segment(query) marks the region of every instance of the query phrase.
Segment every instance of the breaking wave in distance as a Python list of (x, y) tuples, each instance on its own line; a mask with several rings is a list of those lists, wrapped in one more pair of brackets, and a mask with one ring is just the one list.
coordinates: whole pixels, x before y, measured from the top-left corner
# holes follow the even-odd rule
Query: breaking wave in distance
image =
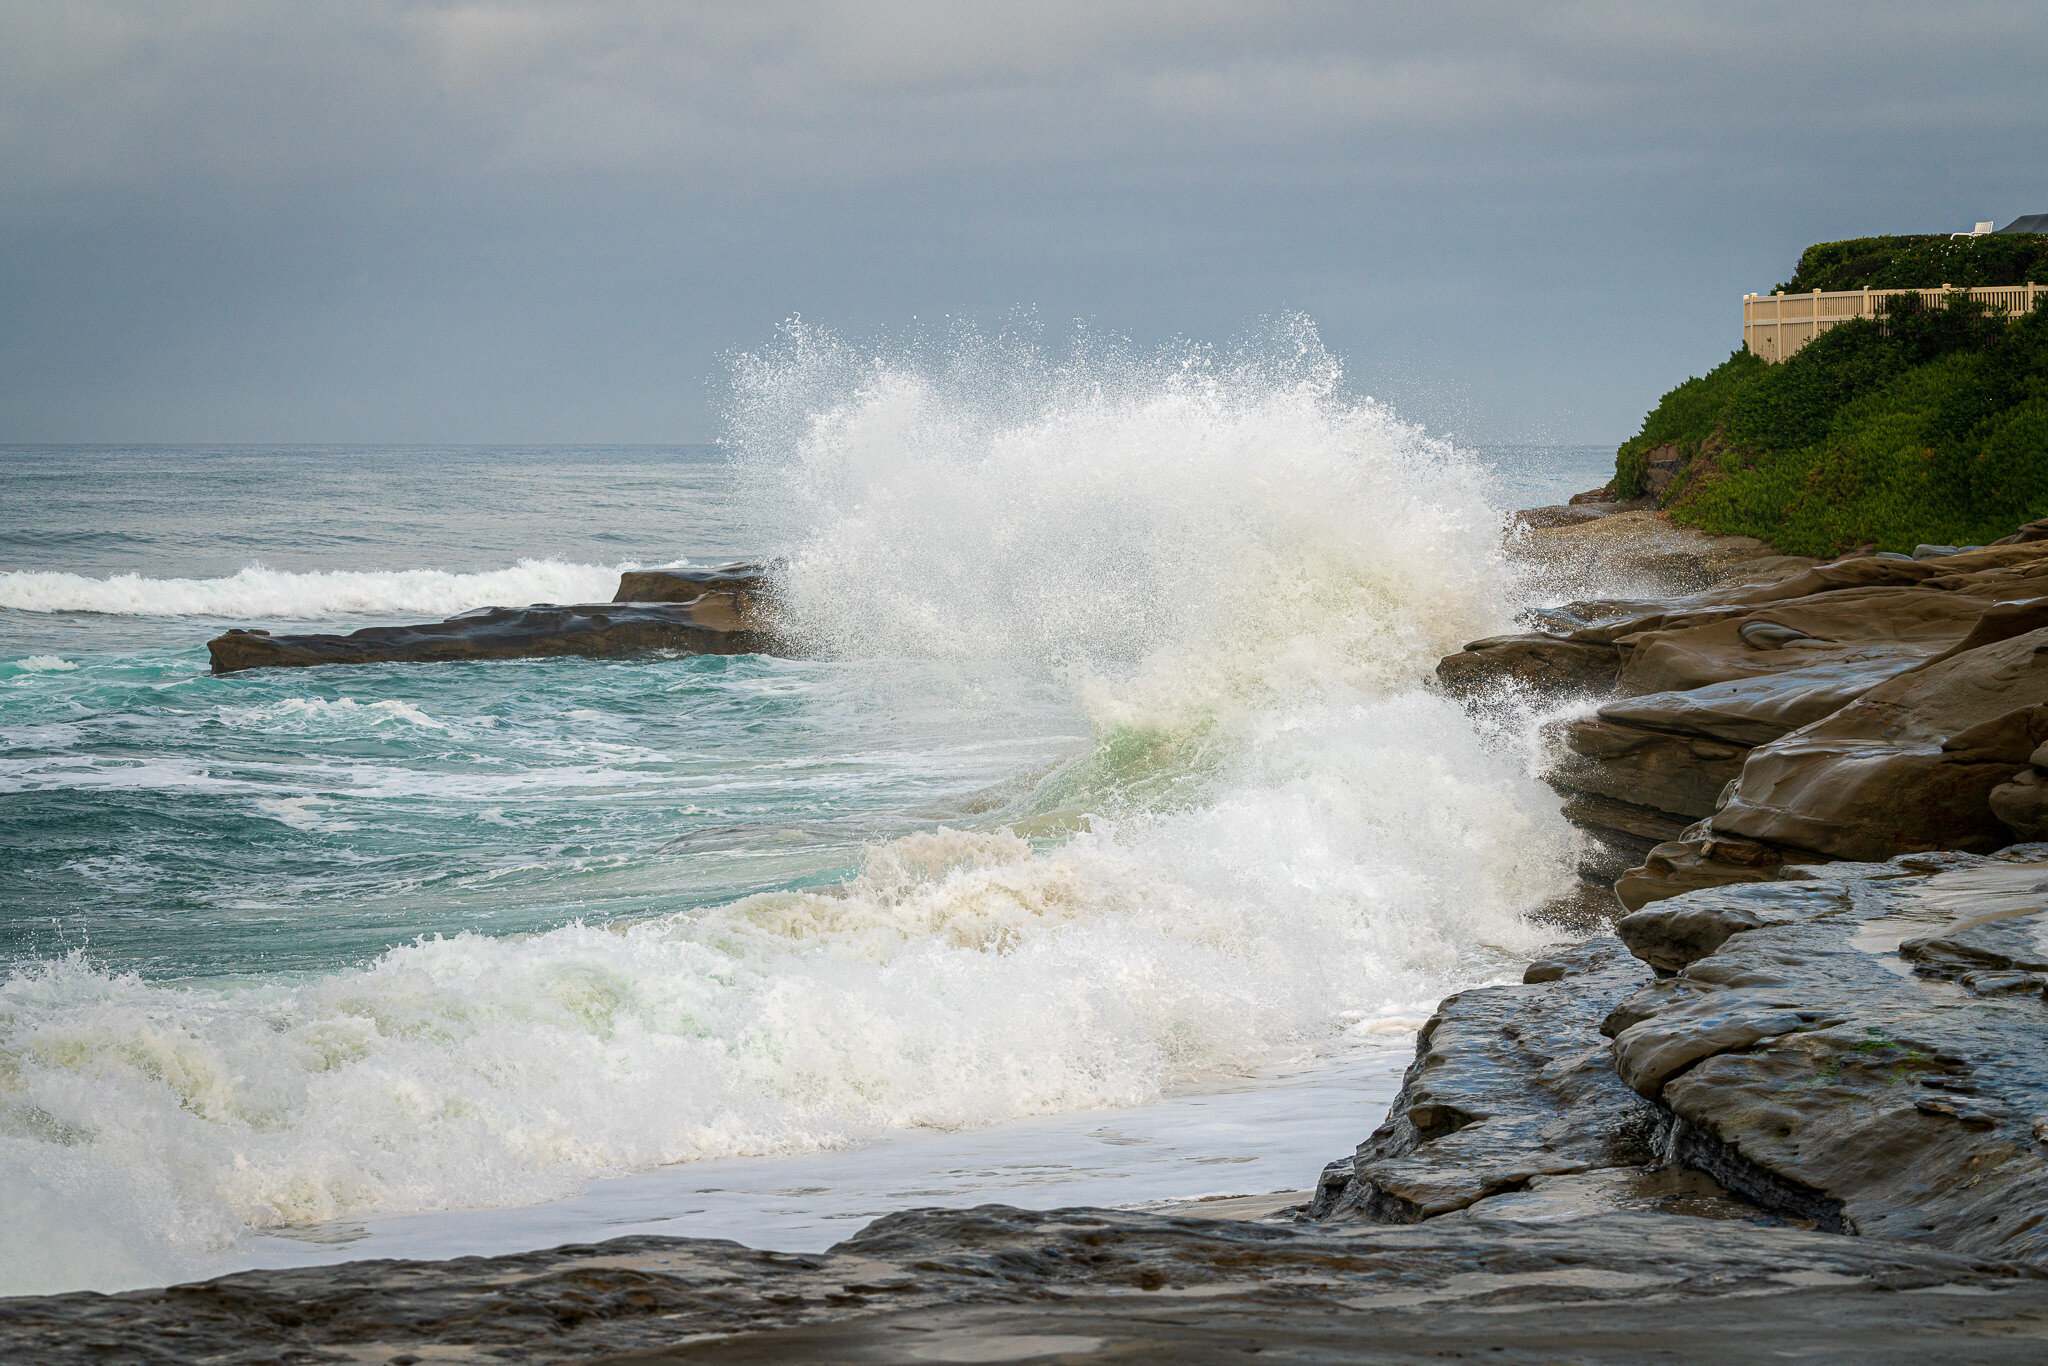
[(608, 566), (524, 559), (510, 569), (470, 573), (433, 570), (289, 572), (253, 565), (224, 577), (155, 579), (127, 573), (99, 579), (61, 571), (0, 571), (0, 607), (39, 612), (79, 612), (123, 615), (315, 620), (345, 614), (413, 613), (444, 616), (482, 606), (608, 601), (616, 589), (620, 571), (637, 565)]
[[(1051, 773), (1025, 774), (1002, 808), (871, 847), (850, 881), (610, 926), (425, 940), (313, 979), (167, 984), (107, 972), (80, 955), (18, 970), (0, 989), (0, 1197), (13, 1209), (62, 1209), (69, 1251), (52, 1253), (47, 1220), (0, 1233), (0, 1289), (134, 1283), (196, 1271), (239, 1229), (365, 1213), (545, 1201), (600, 1175), (715, 1155), (815, 1151), (904, 1126), (972, 1126), (1030, 1114), (1132, 1104), (1412, 1026), (1444, 990), (1502, 975), (1547, 938), (1523, 913), (1562, 883), (1570, 839), (1545, 788), (1424, 681), (1438, 656), (1501, 624), (1500, 523), (1470, 462), (1347, 389), (1308, 325), (1288, 321), (1237, 349), (1145, 352), (1085, 337), (1056, 350), (1027, 333), (866, 346), (800, 326), (737, 366), (730, 446), (762, 550), (788, 556), (783, 625), (829, 658), (969, 660), (1062, 678), (1093, 742)], [(150, 608), (280, 614), (320, 579), (388, 580), (378, 605), (401, 605), (400, 575), (308, 576), (262, 606)], [(536, 596), (578, 596), (541, 578), (581, 567), (521, 566)], [(435, 601), (433, 611), (508, 596), (481, 584)]]

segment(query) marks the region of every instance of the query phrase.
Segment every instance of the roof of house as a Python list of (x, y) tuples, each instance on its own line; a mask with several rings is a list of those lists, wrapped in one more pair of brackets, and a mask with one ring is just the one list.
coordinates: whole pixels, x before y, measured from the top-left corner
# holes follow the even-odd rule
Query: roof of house
[(2048, 233), (2048, 213), (2021, 216), (2005, 226), (1995, 230), (1999, 233)]

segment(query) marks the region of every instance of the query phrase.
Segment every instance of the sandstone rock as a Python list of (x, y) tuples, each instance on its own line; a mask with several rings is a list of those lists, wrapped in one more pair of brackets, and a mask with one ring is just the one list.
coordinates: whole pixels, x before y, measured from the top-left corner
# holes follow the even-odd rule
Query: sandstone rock
[(2029, 543), (2048, 540), (2048, 518), (2041, 518), (2023, 525), (2013, 534), (1992, 543), (1998, 546), (2013, 544)]
[(2048, 838), (2048, 780), (2044, 778), (2036, 758), (2035, 767), (2020, 771), (2011, 781), (1994, 787), (1989, 795), (1988, 804), (1993, 815), (1997, 820), (2023, 839), (2032, 840)]
[(1548, 732), (1567, 746), (1572, 754), (1545, 775), (1550, 783), (1562, 791), (1591, 794), (1650, 808), (1690, 820), (1710, 816), (1723, 789), (1738, 776), (1750, 748), (1705, 738), (1645, 729), (1604, 719), (1604, 715), (1557, 722)]
[(2037, 745), (2048, 738), (2048, 628), (2008, 638), (1894, 677), (1829, 717), (1754, 750), (1726, 804), (1710, 819), (1714, 832), (1847, 859), (1882, 859), (1905, 851), (1933, 849), (1988, 851), (2011, 839), (1988, 804), (1992, 790), (2013, 780)]
[(381, 1261), (248, 1273), (166, 1290), (0, 1301), (0, 1358), (40, 1366), (205, 1361), (230, 1366), (275, 1362), (703, 1363), (1092, 1361), (1143, 1364), (1268, 1358), (1377, 1366), (1449, 1358), (1508, 1363), (1661, 1361), (1709, 1366), (1758, 1355), (1918, 1366), (1933, 1362), (2032, 1363), (2040, 1359), (2048, 1280), (2030, 1269), (1901, 1243), (1645, 1211), (1641, 1204), (1685, 1198), (1674, 1180), (1617, 1211), (1543, 1199), (1552, 1182), (1539, 1177), (1521, 1199), (1408, 1228), (1359, 1223), (1283, 1225), (1106, 1210), (919, 1210), (886, 1216), (826, 1253), (787, 1255), (714, 1240), (642, 1237), (451, 1262)]
[(1648, 852), (1641, 865), (1624, 871), (1614, 883), (1615, 898), (1630, 912), (1655, 901), (1706, 888), (1753, 882), (1778, 882), (1794, 875), (1787, 862), (1826, 863), (1826, 858), (1808, 853), (1795, 854), (1771, 845), (1707, 831), (1695, 834), (1690, 829), (1682, 838), (1657, 845)]
[(1995, 603), (1984, 611), (1959, 642), (1929, 659), (1931, 663), (2018, 635), (2048, 627), (2048, 597)]
[(2048, 847), (2037, 844), (1991, 859), (1952, 854), (1910, 856), (1887, 864), (1835, 864), (1804, 884), (1697, 892), (1661, 903), (1624, 920), (1624, 939), (1676, 978), (1624, 1004), (1614, 1045), (1617, 1070), (1638, 1093), (1669, 1108), (1691, 1146), (1687, 1161), (1766, 1206), (1791, 1204), (1857, 1233), (1910, 1238), (1949, 1249), (2005, 1258), (2048, 1259), (2048, 1134), (2034, 1131), (2048, 1104), (2040, 1060), (2048, 1050), (2048, 1013), (2036, 987), (2014, 982), (2048, 966)]
[(1568, 791), (1560, 811), (1567, 820), (1611, 840), (1617, 835), (1628, 837), (1629, 843), (1640, 842), (1637, 855), (1647, 854), (1654, 846), (1680, 838), (1691, 823), (1687, 818), (1657, 809), (1593, 794)]
[(1839, 587), (1805, 597), (1771, 602), (1742, 615), (1726, 614), (1698, 625), (1689, 622), (1636, 632), (1615, 642), (1622, 655), (1620, 689), (1629, 694), (1663, 693), (1774, 673), (1804, 671), (1826, 664), (1910, 667), (1962, 641), (1993, 603), (1987, 599), (1934, 589), (1908, 588)]
[(1545, 697), (1600, 692), (1611, 688), (1620, 661), (1612, 646), (1564, 640), (1545, 634), (1533, 634), (1495, 637), (1469, 643), (1461, 653), (1442, 658), (1435, 671), (1441, 685), (1456, 696), (1479, 697), (1495, 689), (1514, 688)]
[(1327, 1168), (1309, 1212), (1316, 1218), (1362, 1217), (1382, 1222), (1413, 1222), (1460, 1209), (1495, 1193), (1523, 1188), (1532, 1177), (1650, 1162), (1657, 1115), (1617, 1081), (1597, 1026), (1616, 1002), (1649, 980), (1649, 972), (1612, 939), (1599, 939), (1530, 966), (1524, 984), (1467, 991), (1444, 1000), (1418, 1037), (1417, 1054), (1387, 1120), (1351, 1157)]
[(1582, 523), (1611, 515), (1617, 510), (1615, 504), (1578, 504), (1574, 503), (1521, 510), (1509, 514), (1511, 523), (1533, 529), (1545, 529)]
[[(1629, 664), (1626, 692), (1651, 693), (1829, 665), (1881, 673), (1886, 662), (1900, 669), (1958, 645), (1984, 619), (1987, 632), (2033, 629), (2013, 616), (1986, 619), (2001, 593), (2020, 591), (2012, 584), (1986, 586), (1983, 573), (1950, 575), (1954, 582), (1911, 602), (1856, 591), (1917, 586), (1937, 572), (1926, 565), (1863, 558), (1829, 563), (1770, 556), (1728, 560), (1731, 567), (1771, 565), (1756, 581), (1730, 582), (1674, 597), (1583, 600), (1530, 613), (1545, 630), (1478, 640), (1438, 664), (1438, 677), (1449, 690), (1469, 697), (1506, 684), (1549, 697), (1610, 691), (1624, 661)], [(2037, 557), (2048, 551), (2045, 545), (2024, 553)]]
[(1518, 545), (1518, 554), (1558, 590), (1574, 593), (1631, 584), (1653, 592), (1688, 592), (1702, 589), (1740, 570), (1744, 565), (1778, 553), (1767, 543), (1746, 537), (1720, 537), (1673, 525), (1665, 514), (1646, 510), (1618, 510), (1611, 515), (1585, 522), (1531, 530)]
[(737, 561), (710, 567), (623, 571), (614, 602), (691, 602), (708, 592), (729, 592), (737, 594), (756, 594), (767, 588), (779, 566), (778, 562), (758, 561)]
[(1839, 710), (1878, 684), (1918, 664), (1910, 654), (1861, 660), (1839, 660), (1708, 684), (1689, 690), (1648, 693), (1603, 704), (1596, 713), (1604, 721), (1679, 735), (1697, 736), (1747, 748), (1766, 743)]
[(628, 571), (622, 574), (614, 602), (670, 602), (691, 604), (693, 620), (719, 630), (771, 633), (770, 601), (778, 565), (765, 562), (736, 562), (710, 568)]
[(433, 624), (365, 628), (349, 634), (272, 635), (234, 629), (208, 643), (214, 673), (228, 673), (252, 668), (571, 656), (602, 657), (661, 651), (715, 654), (770, 653), (774, 640), (761, 632), (730, 627), (730, 605), (718, 601), (706, 612), (693, 603), (627, 603), (480, 609)]

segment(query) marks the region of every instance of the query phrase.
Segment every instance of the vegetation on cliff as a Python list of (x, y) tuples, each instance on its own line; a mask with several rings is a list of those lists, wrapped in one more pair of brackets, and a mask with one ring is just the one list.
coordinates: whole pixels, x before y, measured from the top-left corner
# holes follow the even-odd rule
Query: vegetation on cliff
[(1816, 244), (1803, 252), (1793, 278), (1775, 288), (1785, 293), (1882, 288), (1974, 287), (2048, 282), (2048, 233), (2018, 233), (1960, 237), (1945, 234), (1876, 236)]
[(1787, 552), (1828, 556), (1860, 545), (1910, 552), (1918, 544), (1983, 544), (2048, 511), (2048, 302), (2011, 321), (1959, 295), (1932, 309), (1905, 298), (1889, 317), (1840, 324), (1776, 366), (1740, 350), (1705, 376), (1690, 379), (1665, 395), (1638, 435), (1619, 447), (1613, 492), (1625, 497), (1642, 493), (1653, 462), (1682, 461), (1683, 471), (1661, 500), (1677, 522), (1711, 532), (1757, 536)]

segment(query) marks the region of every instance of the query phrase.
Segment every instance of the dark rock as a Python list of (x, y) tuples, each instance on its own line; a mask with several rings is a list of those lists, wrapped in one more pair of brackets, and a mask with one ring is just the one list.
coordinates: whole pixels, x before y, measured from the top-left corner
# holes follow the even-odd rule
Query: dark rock
[(1594, 717), (1557, 722), (1549, 732), (1567, 746), (1572, 754), (1552, 768), (1545, 778), (1560, 791), (1604, 797), (1694, 820), (1712, 815), (1722, 790), (1739, 775), (1750, 748), (1700, 737), (1649, 730)]
[(1626, 870), (1613, 885), (1616, 898), (1631, 913), (1649, 903), (1693, 891), (1736, 883), (1777, 882), (1795, 874), (1788, 863), (1826, 863), (1825, 856), (1788, 851), (1772, 845), (1708, 831), (1661, 844), (1650, 850), (1640, 866)]
[(1440, 683), (1455, 696), (1478, 697), (1500, 688), (1511, 688), (1546, 697), (1603, 692), (1612, 688), (1620, 659), (1611, 645), (1573, 641), (1542, 633), (1487, 638), (1467, 645), (1462, 652), (1441, 659), (1435, 672)]
[(1801, 885), (1701, 891), (1660, 903), (1623, 921), (1625, 940), (1676, 976), (1618, 1010), (1615, 1063), (1623, 1080), (1685, 1122), (1671, 1131), (1691, 1145), (1689, 1158), (1735, 1190), (1859, 1233), (1903, 1237), (1974, 1254), (2048, 1261), (2048, 1126), (2035, 1127), (2048, 1112), (2048, 1011), (2037, 991), (2014, 981), (2048, 965), (2048, 847), (2036, 844), (1987, 859), (1960, 854), (1914, 855), (1885, 864), (1835, 864)]
[(1808, 1226), (1813, 1220), (1792, 1220), (1766, 1213), (1749, 1200), (1732, 1197), (1728, 1188), (1706, 1173), (1680, 1165), (1658, 1167), (1614, 1167), (1567, 1175), (1532, 1177), (1524, 1188), (1488, 1197), (1434, 1222), (1509, 1219), (1547, 1222), (1564, 1219), (1598, 1217), (1625, 1211), (1682, 1215), (1695, 1219), (1734, 1220), (1755, 1224)]
[(997, 1206), (891, 1214), (823, 1255), (786, 1255), (709, 1240), (636, 1237), (525, 1254), (434, 1263), (389, 1261), (239, 1275), (163, 1291), (0, 1300), (0, 1358), (34, 1364), (482, 1361), (516, 1363), (1035, 1361), (1150, 1363), (1232, 1360), (1255, 1353), (1303, 1363), (1397, 1363), (1466, 1357), (1501, 1363), (1719, 1363), (1753, 1354), (1878, 1363), (2034, 1363), (2048, 1318), (2048, 1280), (2029, 1268), (1892, 1242), (1650, 1211), (1688, 1200), (1682, 1177), (1620, 1192), (1633, 1208), (1567, 1198), (1578, 1178), (1532, 1179), (1530, 1191), (1413, 1228), (1351, 1224), (1285, 1225), (1088, 1209), (1035, 1212)]
[(1689, 895), (1654, 909), (1634, 912), (1617, 922), (1616, 934), (1632, 954), (1663, 974), (1674, 974), (1718, 950), (1732, 935), (1771, 925), (1791, 923), (1811, 915), (1847, 910), (1850, 901), (1837, 883), (1824, 882), (1810, 884), (1773, 882), (1758, 886), (1724, 887), (1710, 894)]
[(1360, 1146), (1348, 1165), (1327, 1168), (1309, 1213), (1316, 1218), (1354, 1218), (1405, 1223), (1438, 1216), (1498, 1193), (1524, 1188), (1533, 1177), (1652, 1162), (1658, 1115), (1619, 1084), (1597, 1026), (1617, 1002), (1651, 979), (1617, 940), (1603, 937), (1530, 966), (1524, 985), (1476, 989), (1444, 999), (1418, 1038), (1417, 1055), (1384, 1124)]
[(1662, 501), (1678, 483), (1689, 466), (1691, 451), (1669, 444), (1656, 447), (1645, 453), (1645, 473), (1643, 479), (1643, 491), (1652, 498)]
[[(1609, 842), (1631, 849), (1638, 856), (1628, 859), (1629, 864), (1642, 862), (1640, 856), (1656, 845), (1681, 837), (1691, 823), (1686, 818), (1650, 807), (1587, 793), (1568, 792), (1560, 811), (1567, 819)], [(1627, 837), (1625, 841), (1617, 840), (1616, 835)]]
[(720, 602), (702, 612), (696, 603), (626, 603), (479, 609), (433, 624), (367, 628), (350, 633), (277, 636), (234, 629), (208, 643), (214, 673), (228, 673), (252, 668), (569, 656), (603, 657), (662, 651), (714, 654), (771, 653), (775, 642), (763, 632), (730, 628), (727, 604)]

